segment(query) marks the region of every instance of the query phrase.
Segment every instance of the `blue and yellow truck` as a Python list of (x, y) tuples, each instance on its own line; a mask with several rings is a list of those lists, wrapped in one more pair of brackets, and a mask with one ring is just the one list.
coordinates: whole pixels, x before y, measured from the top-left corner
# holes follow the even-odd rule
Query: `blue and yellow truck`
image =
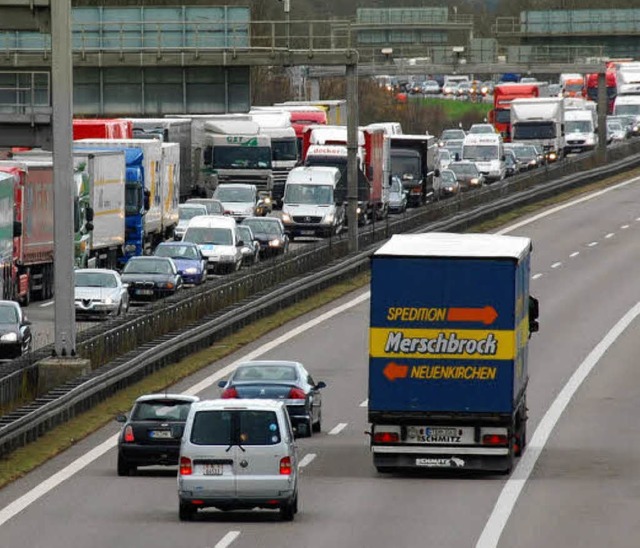
[(527, 238), (485, 234), (425, 233), (394, 236), (373, 254), (372, 262), (370, 326), (368, 419), (371, 425), (370, 442), (374, 465), (380, 473), (404, 469), (459, 469), (508, 472), (526, 444), (526, 392), (528, 377), (527, 349), (530, 333), (537, 330), (538, 302), (529, 293), (531, 241)]

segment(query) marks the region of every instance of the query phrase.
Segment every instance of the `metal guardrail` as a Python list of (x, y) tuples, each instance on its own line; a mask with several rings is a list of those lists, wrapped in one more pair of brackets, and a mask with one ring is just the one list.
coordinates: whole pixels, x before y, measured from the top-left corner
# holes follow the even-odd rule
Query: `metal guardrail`
[(286, 281), (274, 290), (265, 292), (226, 310), (192, 328), (167, 334), (141, 347), (84, 377), (68, 383), (37, 399), (29, 405), (0, 418), (0, 456), (36, 438), (41, 434), (89, 407), (120, 388), (134, 382), (146, 373), (157, 369), (205, 346), (209, 346), (216, 340), (251, 321), (289, 304), (338, 280), (351, 277), (354, 273), (367, 267), (368, 257), (382, 240), (386, 239), (392, 233), (412, 231), (463, 230), (471, 224), (508, 210), (558, 193), (640, 165), (639, 142), (614, 147), (607, 153), (610, 159), (622, 159), (613, 163), (584, 172), (584, 168), (596, 162), (595, 154), (586, 155), (574, 161), (556, 165), (529, 176), (518, 176), (509, 181), (494, 184), (476, 193), (469, 193), (460, 199), (440, 202), (433, 208), (423, 208), (415, 214), (392, 222), (380, 223), (360, 235), (361, 245), (368, 247), (365, 251), (332, 264), (305, 276)]

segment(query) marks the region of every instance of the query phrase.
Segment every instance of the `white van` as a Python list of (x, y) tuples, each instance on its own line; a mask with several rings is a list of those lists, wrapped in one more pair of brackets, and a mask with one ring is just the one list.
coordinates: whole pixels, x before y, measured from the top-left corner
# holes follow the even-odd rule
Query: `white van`
[(462, 160), (466, 160), (474, 162), (477, 166), (478, 170), (483, 174), (487, 182), (498, 181), (503, 180), (506, 175), (506, 168), (502, 136), (496, 134), (472, 134), (466, 136), (463, 142), (462, 149)]
[(324, 237), (340, 233), (344, 227), (345, 219), (345, 209), (343, 204), (346, 199), (346, 185), (341, 184), (341, 173), (338, 168), (325, 166), (295, 167), (288, 175), (283, 199), (282, 220), (286, 231), (292, 239), (298, 236), (315, 236)]
[(632, 115), (636, 117), (636, 120), (640, 120), (640, 95), (618, 95), (615, 100), (613, 112), (613, 115)]
[(207, 273), (227, 273), (239, 270), (242, 263), (242, 247), (244, 243), (239, 236), (236, 221), (229, 217), (209, 215), (202, 215), (191, 219), (182, 240), (188, 242), (196, 243), (207, 260)]
[(282, 520), (292, 521), (298, 510), (298, 461), (292, 426), (284, 401), (253, 399), (221, 399), (192, 403), (187, 419), (181, 443), (178, 476), (179, 518), (184, 521), (192, 519), (199, 509), (212, 507), (224, 510), (263, 508), (279, 510)]

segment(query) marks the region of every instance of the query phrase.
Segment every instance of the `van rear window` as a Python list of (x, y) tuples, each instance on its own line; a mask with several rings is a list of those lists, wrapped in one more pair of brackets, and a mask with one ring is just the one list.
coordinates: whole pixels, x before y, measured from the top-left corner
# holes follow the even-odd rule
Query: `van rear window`
[(222, 445), (226, 446), (233, 445), (273, 445), (280, 442), (281, 438), (276, 412), (270, 411), (231, 410), (213, 410), (209, 411), (200, 411), (195, 414), (190, 440), (195, 445)]

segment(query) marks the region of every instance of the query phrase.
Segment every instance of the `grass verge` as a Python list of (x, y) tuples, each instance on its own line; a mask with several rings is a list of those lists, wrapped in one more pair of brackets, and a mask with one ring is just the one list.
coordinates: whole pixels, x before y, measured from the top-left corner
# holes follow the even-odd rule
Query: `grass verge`
[[(27, 473), (109, 422), (119, 413), (128, 412), (134, 399), (141, 394), (161, 391), (214, 362), (238, 350), (247, 344), (292, 320), (368, 284), (370, 276), (366, 273), (325, 290), (320, 293), (246, 327), (237, 333), (221, 340), (215, 345), (169, 366), (122, 391), (90, 410), (51, 431), (32, 443), (13, 452), (0, 461), (0, 488)], [(620, 174), (590, 185), (574, 189), (562, 194), (509, 212), (475, 226), (467, 232), (488, 232), (547, 207), (565, 202), (575, 197), (599, 190), (633, 177), (640, 176), (640, 168), (629, 172)]]
[(459, 119), (469, 114), (474, 114), (481, 118), (485, 117), (492, 108), (492, 103), (486, 103), (434, 98), (425, 98), (420, 100), (422, 105), (428, 107), (436, 106), (442, 108), (447, 118), (452, 119)]

